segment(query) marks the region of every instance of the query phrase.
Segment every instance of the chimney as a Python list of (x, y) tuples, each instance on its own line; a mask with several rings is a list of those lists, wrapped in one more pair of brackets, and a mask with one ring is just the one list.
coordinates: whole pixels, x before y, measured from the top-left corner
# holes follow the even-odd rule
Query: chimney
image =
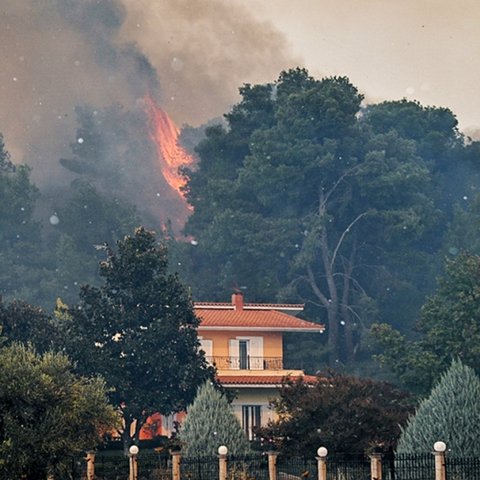
[(244, 303), (243, 294), (242, 292), (236, 292), (232, 294), (232, 303), (234, 307), (234, 310), (243, 310)]

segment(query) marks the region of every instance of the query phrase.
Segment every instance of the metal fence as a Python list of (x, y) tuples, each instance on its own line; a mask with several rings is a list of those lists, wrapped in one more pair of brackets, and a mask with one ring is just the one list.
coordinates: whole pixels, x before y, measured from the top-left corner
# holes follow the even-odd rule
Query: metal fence
[(446, 463), (446, 480), (480, 480), (480, 457), (457, 457), (453, 456), (451, 457), (447, 455), (445, 465)]
[(328, 455), (327, 466), (327, 480), (368, 480), (370, 477), (370, 459), (368, 456), (359, 454), (334, 454), (332, 455)]
[(186, 457), (181, 459), (181, 478), (191, 480), (203, 480), (218, 479), (219, 475), (219, 465), (218, 458), (214, 457)]
[[(273, 460), (266, 454), (259, 453), (248, 457), (239, 457), (227, 456), (226, 480), (270, 480), (269, 462), (274, 462), (276, 480), (288, 480), (319, 479), (318, 458), (312, 457), (294, 457), (275, 454)], [(386, 480), (436, 480), (435, 458), (434, 454), (383, 454), (381, 458), (381, 479)], [(326, 458), (326, 480), (370, 480), (373, 476), (371, 458), (366, 455), (329, 454)], [(171, 456), (166, 452), (144, 451), (138, 454), (137, 462), (138, 468), (137, 480), (174, 480)], [(129, 459), (119, 450), (96, 453), (94, 475), (94, 480), (129, 480)], [(218, 480), (220, 475), (218, 455), (214, 457), (182, 457), (180, 464), (180, 480)], [(480, 480), (480, 457), (458, 457), (447, 454), (443, 457), (444, 473), (442, 480)], [(87, 480), (87, 472), (84, 458), (77, 458), (72, 461), (72, 473), (56, 480)]]
[(435, 480), (435, 459), (434, 455), (430, 453), (422, 454), (395, 454), (391, 453), (383, 456), (382, 461), (383, 480)]
[(277, 476), (280, 479), (317, 478), (317, 467), (315, 458), (307, 457), (297, 457), (278, 455), (276, 463)]
[(115, 450), (110, 452), (102, 452), (96, 455), (95, 462), (95, 480), (125, 480), (128, 478), (129, 466), (129, 459), (124, 455), (122, 451)]

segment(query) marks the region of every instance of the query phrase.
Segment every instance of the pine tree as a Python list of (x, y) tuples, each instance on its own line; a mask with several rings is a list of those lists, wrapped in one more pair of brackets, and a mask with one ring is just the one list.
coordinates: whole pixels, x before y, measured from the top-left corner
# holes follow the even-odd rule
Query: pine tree
[(215, 388), (211, 382), (206, 382), (199, 389), (193, 403), (187, 410), (187, 417), (181, 429), (180, 440), (184, 444), (183, 454), (190, 457), (203, 456), (216, 456), (219, 445), (226, 445), (231, 455), (246, 455), (250, 453), (250, 446), (238, 420), (226, 398)]
[(415, 415), (411, 417), (403, 431), (398, 444), (398, 453), (431, 452), (435, 441), (444, 441), (453, 455), (470, 456), (480, 456), (480, 449), (478, 442), (478, 426), (480, 422), (480, 381), (473, 369), (463, 364), (458, 360), (452, 362), (451, 367), (442, 376), (439, 382), (432, 390), (429, 397), (421, 402)]

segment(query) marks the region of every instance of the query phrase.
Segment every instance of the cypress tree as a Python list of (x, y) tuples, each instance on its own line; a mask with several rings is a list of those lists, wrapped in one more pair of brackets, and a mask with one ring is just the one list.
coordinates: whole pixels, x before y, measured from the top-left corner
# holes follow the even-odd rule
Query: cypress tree
[(480, 423), (480, 380), (473, 369), (463, 364), (458, 360), (452, 362), (451, 367), (443, 374), (438, 383), (432, 390), (429, 397), (421, 402), (414, 416), (410, 418), (401, 435), (397, 449), (398, 453), (415, 453), (432, 451), (434, 443), (439, 440), (444, 441), (453, 455), (464, 456), (480, 456), (480, 448), (478, 442), (478, 427)]
[(180, 439), (183, 445), (183, 454), (188, 457), (207, 456), (215, 456), (220, 445), (226, 445), (231, 455), (246, 455), (251, 453), (248, 440), (239, 422), (226, 398), (217, 390), (211, 382), (206, 382), (199, 389), (192, 405), (187, 408), (187, 416), (180, 433)]

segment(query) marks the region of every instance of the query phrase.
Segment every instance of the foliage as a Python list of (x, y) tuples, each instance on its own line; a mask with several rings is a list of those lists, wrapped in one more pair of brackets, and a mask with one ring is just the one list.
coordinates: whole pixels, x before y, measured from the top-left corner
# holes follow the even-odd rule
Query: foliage
[(79, 377), (73, 374), (71, 364), (65, 355), (46, 353), (40, 356), (31, 349), (19, 344), (13, 344), (0, 350), (0, 474), (1, 478), (24, 478), (28, 480), (46, 479), (47, 474), (57, 474), (62, 479), (63, 469), (70, 467), (70, 456), (96, 447), (105, 432), (115, 427), (118, 418), (112, 407), (108, 404), (105, 386), (101, 379)]
[(17, 300), (8, 303), (4, 302), (0, 298), (0, 318), (1, 334), (3, 338), (4, 344), (20, 343), (33, 345), (38, 353), (44, 353), (53, 349), (58, 342), (58, 330), (56, 327), (55, 321), (40, 308), (32, 306), (23, 301)]
[(480, 256), (464, 253), (446, 260), (445, 273), (439, 280), (438, 288), (434, 295), (428, 298), (421, 310), (421, 315), (416, 328), (422, 336), (414, 342), (408, 340), (387, 324), (375, 325), (372, 329), (374, 337), (382, 348), (382, 352), (378, 359), (393, 370), (402, 382), (411, 389), (423, 393), (428, 391), (439, 375), (447, 369), (453, 359), (457, 358), (480, 372)]
[[(125, 447), (138, 440), (138, 434), (147, 417), (156, 412), (166, 415), (184, 409), (194, 396), (198, 385), (211, 375), (211, 370), (207, 366), (202, 353), (198, 351), (198, 341), (196, 331), (199, 321), (194, 314), (192, 301), (187, 290), (180, 282), (177, 276), (169, 273), (166, 246), (156, 243), (154, 234), (139, 227), (133, 236), (126, 237), (117, 243), (118, 253), (106, 246), (107, 259), (100, 265), (100, 274), (104, 281), (101, 287), (84, 286), (81, 291), (79, 304), (69, 309), (64, 323), (67, 352), (76, 360), (80, 372), (101, 374), (112, 389), (111, 397), (115, 406), (119, 408), (124, 420), (123, 438)], [(130, 426), (135, 422), (135, 432), (130, 439)]]
[(142, 221), (154, 226), (160, 226), (160, 221), (175, 220), (176, 202), (172, 201), (173, 195), (159, 168), (157, 153), (148, 128), (149, 120), (140, 102), (135, 109), (127, 110), (118, 104), (109, 105), (103, 108), (97, 106), (85, 105), (78, 106), (75, 110), (78, 126), (74, 141), (70, 143), (71, 155), (67, 158), (60, 159), (60, 164), (76, 176), (77, 181), (81, 179), (91, 185), (110, 201), (135, 204), (142, 217)]
[(132, 230), (139, 220), (134, 207), (114, 198), (107, 197), (101, 194), (89, 183), (82, 181), (77, 181), (72, 185), (74, 194), (64, 207), (57, 210), (61, 222), (59, 226), (62, 232), (74, 240), (77, 250), (91, 255), (94, 250), (94, 246), (103, 243), (114, 244), (128, 232)]
[(432, 390), (428, 398), (424, 399), (418, 407), (414, 416), (410, 418), (402, 433), (398, 443), (398, 453), (407, 453), (430, 452), (435, 442), (440, 440), (446, 443), (450, 454), (465, 457), (478, 457), (480, 453), (480, 448), (478, 444), (478, 427), (480, 420), (480, 380), (473, 369), (463, 364), (458, 360), (454, 360), (448, 370), (443, 373), (438, 383)]
[[(220, 295), (234, 286), (247, 288), (250, 298), (260, 302), (281, 296), (281, 300), (307, 301), (317, 306), (315, 317), (328, 324), (328, 362), (332, 367), (347, 362), (351, 363), (363, 346), (362, 337), (376, 313), (400, 312), (394, 306), (402, 295), (409, 294), (413, 312), (419, 306), (428, 283), (425, 279), (435, 266), (431, 254), (441, 243), (433, 241), (442, 217), (434, 194), (432, 157), (426, 155), (427, 136), (452, 149), (457, 139), (455, 118), (442, 110), (413, 108), (416, 118), (424, 120), (425, 130), (421, 145), (405, 127), (380, 129), (382, 117), (404, 118), (405, 105), (393, 103), (361, 111), (362, 96), (345, 76), (314, 80), (303, 68), (282, 72), (276, 83), (242, 87), (242, 99), (226, 117), (228, 127), (217, 126), (206, 130), (206, 138), (197, 148), (200, 161), (197, 170), (185, 172), (188, 182), (184, 192), (194, 209), (185, 230), (196, 239), (195, 246), (184, 246), (186, 276), (197, 287), (196, 296), (205, 296), (207, 289)], [(422, 280), (423, 289), (415, 288)]]
[(480, 255), (480, 240), (478, 234), (480, 227), (480, 195), (477, 193), (473, 195), (464, 195), (462, 199), (463, 205), (458, 203), (454, 205), (452, 218), (449, 229), (444, 240), (444, 250), (446, 255), (453, 257), (463, 251), (467, 251), (472, 254)]
[[(51, 308), (55, 298), (61, 296), (71, 303), (76, 299), (80, 285), (84, 283), (98, 283), (96, 268), (100, 255), (94, 247), (106, 241), (112, 243), (121, 238), (139, 222), (134, 208), (118, 199), (103, 195), (88, 182), (80, 180), (73, 182), (69, 198), (56, 198), (56, 206), (47, 205), (47, 200), (41, 197), (37, 188), (30, 180), (30, 169), (26, 166), (14, 166), (0, 135), (0, 294), (7, 299), (22, 298), (31, 303)], [(34, 217), (36, 211), (45, 216), (45, 209), (56, 214), (57, 222), (42, 228), (40, 224)]]
[(31, 275), (32, 270), (38, 271), (39, 264), (37, 249), (40, 239), (40, 231), (39, 226), (33, 217), (34, 208), (39, 195), (38, 189), (30, 182), (30, 169), (26, 166), (14, 166), (4, 145), (3, 138), (0, 133), (0, 295), (11, 298), (15, 296), (23, 296), (26, 291), (40, 289), (38, 275)]
[(72, 183), (72, 195), (63, 205), (56, 208), (59, 223), (55, 228), (55, 235), (51, 234), (50, 240), (55, 246), (52, 262), (55, 266), (55, 276), (54, 283), (51, 288), (52, 296), (60, 296), (68, 303), (74, 303), (78, 297), (80, 286), (84, 284), (96, 285), (100, 283), (97, 266), (104, 253), (104, 244), (112, 245), (122, 238), (140, 222), (134, 207), (116, 198), (112, 198), (101, 193), (91, 184), (82, 180), (78, 180)]
[(230, 455), (245, 455), (250, 453), (250, 447), (246, 436), (228, 401), (215, 387), (212, 382), (207, 382), (199, 388), (193, 404), (188, 407), (186, 419), (181, 428), (180, 440), (183, 446), (182, 453), (186, 456), (194, 457), (205, 456), (213, 457), (217, 455), (219, 445), (226, 445)]
[(277, 443), (281, 451), (301, 455), (319, 446), (324, 446), (335, 452), (361, 453), (370, 448), (377, 446), (387, 447), (394, 446), (400, 434), (400, 425), (404, 424), (412, 408), (412, 399), (408, 394), (387, 383), (329, 372), (325, 375), (319, 375), (315, 383), (299, 380), (287, 380), (280, 390), (280, 399), (271, 402), (279, 418), (257, 432), (263, 439), (269, 439)]

